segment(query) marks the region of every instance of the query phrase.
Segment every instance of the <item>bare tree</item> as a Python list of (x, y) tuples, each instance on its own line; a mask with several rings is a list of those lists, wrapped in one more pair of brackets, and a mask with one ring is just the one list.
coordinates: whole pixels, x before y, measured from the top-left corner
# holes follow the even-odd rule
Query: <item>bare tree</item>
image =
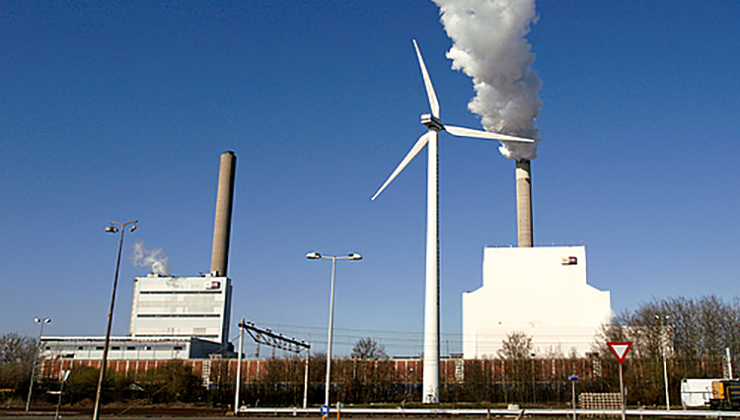
[(690, 299), (679, 297), (643, 302), (635, 311), (624, 311), (613, 319), (612, 324), (604, 328), (595, 346), (604, 361), (612, 361), (606, 346), (607, 341), (632, 341), (633, 345), (629, 355), (632, 360), (625, 380), (627, 387), (633, 390), (629, 397), (635, 401), (661, 401), (664, 390), (662, 358), (665, 351), (671, 399), (678, 397), (680, 378), (715, 378), (723, 375), (725, 349), (729, 348), (733, 355), (740, 353), (740, 300), (734, 298), (729, 304), (716, 295)]
[(533, 372), (534, 365), (532, 359), (534, 349), (531, 337), (522, 332), (517, 332), (508, 333), (506, 340), (502, 340), (502, 347), (498, 353), (500, 358), (506, 362), (508, 368), (506, 374), (505, 382), (504, 386), (507, 387), (506, 382), (511, 381), (513, 384), (514, 397), (520, 402), (524, 402), (527, 398), (529, 391), (534, 389), (527, 385), (534, 379)]
[(365, 360), (385, 360), (389, 358), (385, 350), (385, 346), (379, 343), (375, 340), (369, 337), (365, 338), (360, 338), (355, 344), (350, 355), (354, 358)]
[(31, 366), (36, 349), (36, 341), (33, 337), (22, 336), (14, 332), (10, 332), (0, 336), (0, 388), (15, 389), (17, 393), (27, 389), (29, 383)]
[(499, 351), (499, 357), (505, 360), (518, 360), (529, 359), (533, 349), (532, 338), (526, 335), (525, 333), (516, 331), (508, 334), (506, 339), (502, 341), (502, 347)]

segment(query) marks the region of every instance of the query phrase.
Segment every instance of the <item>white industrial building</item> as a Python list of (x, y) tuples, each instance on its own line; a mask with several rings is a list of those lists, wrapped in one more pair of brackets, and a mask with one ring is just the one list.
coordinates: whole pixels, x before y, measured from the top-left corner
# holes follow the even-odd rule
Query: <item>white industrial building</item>
[[(228, 341), (231, 299), (231, 283), (228, 277), (176, 277), (151, 274), (146, 277), (135, 278), (134, 292), (129, 333), (128, 337), (111, 337), (108, 358), (112, 360), (152, 360), (208, 358), (210, 354), (230, 354), (233, 348)], [(58, 358), (92, 360), (101, 359), (104, 347), (104, 337), (43, 337), (42, 357), (54, 359)]]
[(151, 274), (146, 277), (135, 278), (134, 294), (130, 322), (129, 336), (135, 338), (148, 338), (152, 337), (169, 338), (195, 337), (223, 344), (227, 341), (230, 323), (231, 287), (229, 277), (176, 277)]
[[(110, 337), (108, 360), (159, 360), (182, 359), (206, 359), (213, 354), (222, 354), (231, 347), (225, 348), (222, 344), (194, 337), (174, 338), (148, 338)], [(104, 349), (104, 337), (44, 337), (42, 341), (41, 358), (49, 360), (67, 359), (86, 360), (101, 360)]]
[(465, 359), (497, 357), (504, 340), (513, 332), (521, 332), (531, 337), (537, 355), (559, 350), (566, 356), (574, 349), (581, 356), (590, 351), (596, 335), (601, 325), (611, 320), (610, 292), (598, 290), (587, 283), (585, 246), (566, 246), (561, 247), (507, 248), (488, 247), (484, 249), (483, 270), (483, 284), (481, 288), (463, 294), (463, 351)]

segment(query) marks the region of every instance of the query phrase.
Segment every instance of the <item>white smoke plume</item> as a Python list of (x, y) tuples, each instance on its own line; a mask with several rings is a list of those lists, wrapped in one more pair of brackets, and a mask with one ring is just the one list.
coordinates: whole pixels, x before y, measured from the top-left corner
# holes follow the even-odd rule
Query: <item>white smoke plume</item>
[(170, 267), (168, 259), (164, 254), (161, 248), (154, 250), (147, 250), (144, 246), (144, 242), (140, 241), (133, 246), (134, 255), (133, 256), (133, 266), (140, 267), (149, 268), (153, 274), (167, 275), (169, 271)]
[(482, 117), (482, 124), (487, 131), (519, 136), (534, 139), (534, 144), (503, 142), (499, 150), (507, 159), (536, 159), (538, 143), (541, 139), (535, 120), (539, 115), (542, 105), (539, 93), (542, 83), (531, 66), (536, 59), (525, 36), (529, 33), (531, 24), (537, 21), (534, 0), (433, 0), (440, 8), (441, 20), (453, 44), (446, 56), (453, 61), (452, 68), (463, 72), (472, 78), (476, 95), (467, 106), (472, 112)]

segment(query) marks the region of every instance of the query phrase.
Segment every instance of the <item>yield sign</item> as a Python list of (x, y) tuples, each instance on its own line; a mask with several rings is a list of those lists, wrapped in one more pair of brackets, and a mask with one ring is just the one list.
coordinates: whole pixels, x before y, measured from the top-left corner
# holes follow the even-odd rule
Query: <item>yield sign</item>
[(633, 343), (634, 342), (607, 342), (608, 347), (615, 356), (620, 364), (621, 365), (624, 361)]

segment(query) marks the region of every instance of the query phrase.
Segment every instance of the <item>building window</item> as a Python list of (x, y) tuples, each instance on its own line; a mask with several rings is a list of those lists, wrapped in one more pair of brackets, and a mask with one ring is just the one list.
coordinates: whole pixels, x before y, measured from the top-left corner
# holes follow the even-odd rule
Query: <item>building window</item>
[(121, 349), (120, 346), (115, 346), (111, 347), (111, 350), (119, 350)]
[(174, 350), (176, 351), (180, 351), (183, 350), (183, 346), (174, 346)]
[(134, 346), (128, 346), (127, 345), (126, 350), (132, 350), (130, 351), (136, 350), (136, 347)]
[(78, 346), (77, 349), (80, 350), (84, 350), (84, 347), (82, 346)]
[(96, 346), (96, 350), (104, 350), (104, 346)]
[(149, 351), (153, 349), (152, 348), (151, 346), (145, 346), (144, 349), (145, 350)]

